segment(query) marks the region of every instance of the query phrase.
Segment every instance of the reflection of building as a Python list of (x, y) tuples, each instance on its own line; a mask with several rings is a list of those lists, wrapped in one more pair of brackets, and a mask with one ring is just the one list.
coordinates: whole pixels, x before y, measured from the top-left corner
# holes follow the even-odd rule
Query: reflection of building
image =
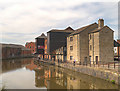
[(12, 60), (2, 61), (2, 72), (7, 72), (8, 71), (15, 70), (24, 66), (31, 63), (32, 59), (20, 59), (14, 60), (10, 59)]
[(33, 54), (35, 53), (35, 42), (27, 42), (25, 45), (25, 47), (30, 49)]
[(37, 68), (39, 67), (33, 63), (35, 62), (33, 61), (31, 61), (31, 64), (27, 65), (26, 68), (32, 70), (36, 69)]
[(35, 86), (38, 87), (45, 87), (44, 80), (44, 69), (35, 69)]
[(67, 76), (67, 89), (80, 89), (80, 80), (77, 78), (73, 76)]
[(36, 39), (36, 53), (39, 54), (43, 59), (44, 57), (44, 55), (46, 51), (45, 48), (47, 47), (45, 45), (46, 41), (45, 41), (47, 37), (46, 37), (44, 33), (42, 33), (41, 36), (40, 36), (34, 39)]

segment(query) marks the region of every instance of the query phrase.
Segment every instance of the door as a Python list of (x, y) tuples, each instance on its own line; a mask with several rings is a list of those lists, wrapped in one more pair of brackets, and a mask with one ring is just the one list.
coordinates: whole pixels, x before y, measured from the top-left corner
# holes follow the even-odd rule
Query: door
[(91, 65), (91, 56), (89, 56), (90, 63)]
[(96, 56), (96, 64), (98, 64), (98, 56)]

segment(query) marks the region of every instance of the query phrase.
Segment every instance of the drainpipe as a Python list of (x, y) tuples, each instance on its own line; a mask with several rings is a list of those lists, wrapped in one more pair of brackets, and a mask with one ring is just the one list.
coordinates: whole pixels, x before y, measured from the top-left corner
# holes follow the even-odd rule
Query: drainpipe
[(118, 44), (118, 62), (119, 60), (119, 46), (120, 44)]
[(94, 32), (93, 34), (93, 65), (94, 63)]

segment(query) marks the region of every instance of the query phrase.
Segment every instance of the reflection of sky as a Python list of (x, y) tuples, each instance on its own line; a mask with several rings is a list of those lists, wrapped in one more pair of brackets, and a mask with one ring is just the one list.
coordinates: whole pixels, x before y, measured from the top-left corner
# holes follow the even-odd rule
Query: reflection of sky
[(3, 84), (4, 84), (6, 88), (11, 89), (37, 89), (35, 86), (35, 72), (33, 71), (27, 70), (24, 66), (24, 68), (9, 72), (5, 73), (2, 74), (2, 76)]
[[(73, 27), (75, 29), (79, 28), (85, 25), (96, 22), (100, 18), (104, 18), (105, 22), (105, 25), (107, 25), (111, 27), (115, 32), (115, 39), (117, 39), (118, 24), (118, 3), (116, 2), (82, 2), (82, 0), (37, 0), (0, 0), (0, 13), (1, 11), (0, 18), (1, 19), (0, 26), (2, 33), (2, 42), (15, 43), (19, 43), (23, 44), (27, 41), (34, 41), (34, 38), (38, 36), (43, 32), (45, 33), (49, 30), (53, 28), (62, 29), (64, 29), (69, 26)], [(20, 37), (22, 38), (17, 38)], [(114, 0), (110, 0), (112, 1)]]

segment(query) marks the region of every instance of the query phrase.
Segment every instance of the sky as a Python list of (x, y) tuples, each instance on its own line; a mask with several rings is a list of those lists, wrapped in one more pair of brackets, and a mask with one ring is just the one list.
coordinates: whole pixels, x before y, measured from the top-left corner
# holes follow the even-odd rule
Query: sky
[(26, 42), (35, 41), (35, 38), (41, 35), (41, 33), (43, 33), (47, 34), (46, 32), (51, 30), (52, 29), (64, 29), (70, 26), (74, 29), (77, 29), (86, 25), (88, 25), (94, 23), (94, 22), (98, 23), (98, 19), (101, 18), (103, 18), (105, 22), (105, 25), (107, 25), (112, 29), (114, 30), (114, 39), (118, 39), (118, 0), (109, 0), (104, 0), (104, 2), (101, 2), (101, 0), (83, 0), (85, 1), (79, 0), (33, 0), (0, 0), (0, 32), (1, 38), (0, 42), (5, 43), (9, 43), (20, 44), (25, 45)]

